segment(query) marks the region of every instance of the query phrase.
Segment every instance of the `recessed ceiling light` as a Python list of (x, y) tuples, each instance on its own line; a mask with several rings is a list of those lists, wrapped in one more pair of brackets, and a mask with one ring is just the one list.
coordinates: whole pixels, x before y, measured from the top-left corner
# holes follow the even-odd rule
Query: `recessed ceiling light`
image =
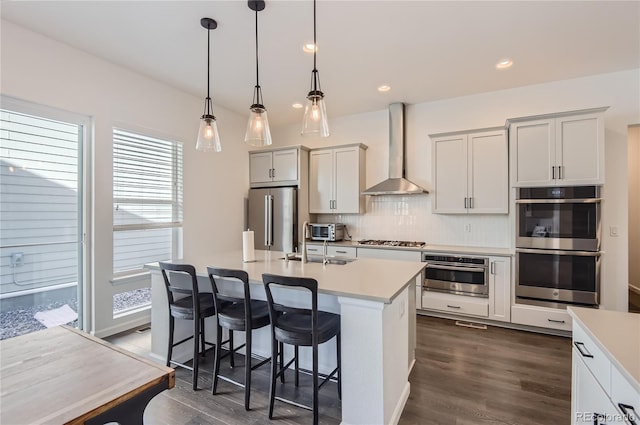
[(300, 103), (294, 103), (293, 102), (292, 107), (296, 109), (300, 109), (304, 106)]
[(382, 85), (377, 88), (377, 90), (380, 92), (387, 92), (391, 90), (391, 87), (388, 85)]
[(316, 51), (317, 51), (317, 47), (315, 47), (314, 43), (306, 43), (303, 47), (303, 51), (307, 52), (308, 53), (313, 53), (314, 51), (314, 46)]
[(513, 63), (512, 59), (508, 58), (506, 58), (501, 60), (495, 65), (496, 69), (506, 69), (510, 68), (513, 64)]

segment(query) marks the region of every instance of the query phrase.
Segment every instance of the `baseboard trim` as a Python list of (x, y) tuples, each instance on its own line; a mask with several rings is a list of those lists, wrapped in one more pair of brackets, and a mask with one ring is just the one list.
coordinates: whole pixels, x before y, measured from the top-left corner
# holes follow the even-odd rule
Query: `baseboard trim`
[(628, 287), (630, 288), (628, 289), (638, 294), (640, 294), (640, 287), (634, 285), (630, 283), (629, 283)]
[(411, 383), (407, 382), (404, 388), (392, 415), (389, 422), (390, 424), (397, 425), (399, 422), (400, 418), (405, 406), (409, 396), (410, 392), (410, 384)]

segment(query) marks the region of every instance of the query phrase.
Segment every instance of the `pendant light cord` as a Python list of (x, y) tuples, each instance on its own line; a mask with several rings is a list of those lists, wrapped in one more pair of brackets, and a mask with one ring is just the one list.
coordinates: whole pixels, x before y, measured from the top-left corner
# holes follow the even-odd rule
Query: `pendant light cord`
[(313, 20), (314, 34), (314, 72), (317, 72), (316, 65), (316, 54), (317, 50), (316, 33), (316, 0), (313, 0), (314, 8)]
[(210, 91), (210, 37), (211, 29), (209, 24), (207, 28), (208, 33), (207, 50), (207, 94), (206, 111), (206, 115), (211, 115), (210, 104), (211, 104)]
[(259, 87), (259, 57), (258, 52), (259, 48), (258, 41), (258, 9), (256, 6), (255, 15), (255, 34), (256, 56), (256, 87)]
[(256, 49), (255, 47), (256, 65), (256, 87), (255, 85), (253, 104), (262, 105), (262, 99), (261, 88), (259, 84), (259, 52), (258, 29), (258, 8), (256, 5), (255, 16), (255, 43)]

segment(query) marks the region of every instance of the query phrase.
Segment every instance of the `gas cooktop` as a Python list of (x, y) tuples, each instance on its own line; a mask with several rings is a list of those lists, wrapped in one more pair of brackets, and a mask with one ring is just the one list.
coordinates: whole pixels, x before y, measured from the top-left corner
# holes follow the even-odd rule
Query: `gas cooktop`
[(405, 247), (422, 247), (426, 245), (426, 242), (412, 241), (408, 241), (386, 240), (361, 240), (357, 242), (361, 245), (373, 245), (382, 246)]

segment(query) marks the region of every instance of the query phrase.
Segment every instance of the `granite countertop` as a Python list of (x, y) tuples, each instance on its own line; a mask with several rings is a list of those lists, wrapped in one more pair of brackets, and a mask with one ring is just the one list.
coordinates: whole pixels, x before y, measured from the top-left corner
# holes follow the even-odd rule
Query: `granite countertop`
[[(364, 259), (357, 259), (343, 265), (339, 264), (305, 263), (298, 261), (283, 261), (284, 253), (277, 251), (269, 251), (255, 250), (256, 262), (246, 263), (242, 262), (242, 250), (216, 254), (202, 258), (189, 258), (175, 261), (175, 263), (185, 263), (194, 265), (199, 276), (207, 276), (206, 267), (211, 266), (225, 268), (245, 270), (249, 275), (249, 279), (255, 283), (262, 283), (262, 274), (267, 273), (288, 276), (298, 276), (314, 278), (318, 281), (318, 292), (326, 294), (389, 303), (397, 296), (410, 284), (415, 284), (414, 278), (423, 271), (424, 263), (420, 262)], [(158, 262), (145, 265), (147, 269), (159, 271)]]
[(640, 314), (579, 307), (567, 307), (568, 312), (571, 316), (586, 332), (606, 355), (620, 372), (636, 390), (640, 392)]
[[(336, 242), (328, 242), (328, 245), (360, 248), (375, 249), (402, 250), (411, 251), (449, 253), (458, 254), (490, 255), (503, 256), (513, 256), (514, 254), (511, 249), (507, 248), (484, 247), (470, 246), (441, 245), (427, 244), (421, 247), (405, 247), (382, 245), (368, 245), (360, 244), (356, 241), (338, 241)], [(323, 241), (313, 241), (309, 240), (306, 244), (322, 245)]]

